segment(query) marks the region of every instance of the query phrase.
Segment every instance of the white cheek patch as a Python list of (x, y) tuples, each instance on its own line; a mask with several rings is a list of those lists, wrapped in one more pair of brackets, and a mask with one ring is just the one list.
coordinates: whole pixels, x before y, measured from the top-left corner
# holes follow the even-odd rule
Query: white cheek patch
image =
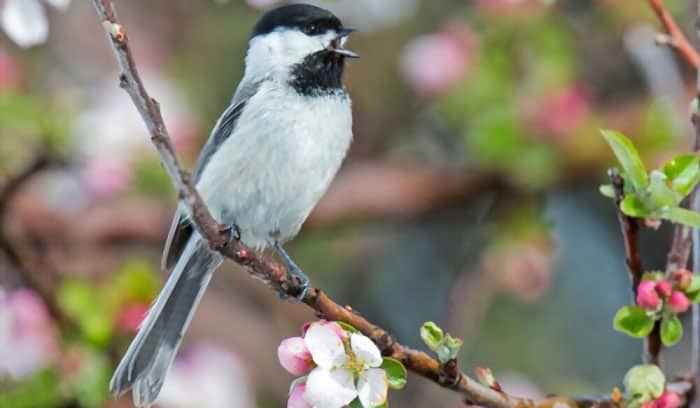
[(285, 29), (256, 37), (251, 40), (248, 53), (246, 57), (246, 76), (256, 79), (267, 77), (272, 73), (285, 75), (291, 66), (301, 63), (306, 56), (328, 48), (337, 37), (336, 33), (332, 31), (320, 36), (309, 36), (297, 30)]

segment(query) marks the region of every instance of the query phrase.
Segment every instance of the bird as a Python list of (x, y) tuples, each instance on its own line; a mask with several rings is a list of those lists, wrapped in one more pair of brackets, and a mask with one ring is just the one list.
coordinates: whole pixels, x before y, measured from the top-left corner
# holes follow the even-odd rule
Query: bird
[[(286, 265), (291, 275), (301, 282), (297, 300), (303, 299), (309, 286), (309, 279), (286, 252), (282, 244), (296, 236), (311, 211), (326, 191), (346, 157), (353, 137), (351, 99), (342, 81), (347, 59), (359, 56), (345, 47), (346, 40), (356, 30), (344, 27), (340, 19), (328, 10), (305, 4), (292, 4), (269, 10), (255, 24), (249, 39), (243, 76), (230, 103), (218, 119), (194, 166), (192, 177), (197, 190), (214, 218), (222, 225), (230, 226), (234, 237), (255, 250), (272, 249)], [(151, 307), (110, 381), (110, 393), (117, 397), (131, 390), (136, 407), (148, 407), (155, 401), (197, 306), (214, 272), (223, 261), (223, 255), (212, 250), (197, 230), (186, 207), (181, 202), (175, 213), (163, 252), (161, 269), (170, 272), (167, 281)]]

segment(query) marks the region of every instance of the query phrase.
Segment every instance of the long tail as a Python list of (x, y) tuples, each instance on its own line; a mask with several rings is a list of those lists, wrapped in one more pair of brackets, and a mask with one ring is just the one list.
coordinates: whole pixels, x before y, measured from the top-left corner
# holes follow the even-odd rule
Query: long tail
[(172, 363), (185, 331), (191, 320), (197, 305), (209, 282), (213, 273), (223, 260), (219, 254), (211, 252), (198, 234), (194, 233), (190, 238), (159, 296), (149, 311), (136, 336), (121, 361), (110, 382), (110, 392), (114, 395), (121, 395), (133, 387), (133, 400), (136, 407), (146, 407), (151, 405), (159, 394), (168, 370)]

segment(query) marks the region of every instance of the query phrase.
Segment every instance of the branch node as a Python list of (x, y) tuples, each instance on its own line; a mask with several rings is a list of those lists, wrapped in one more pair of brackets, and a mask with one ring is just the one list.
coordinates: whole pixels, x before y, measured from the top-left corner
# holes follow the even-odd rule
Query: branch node
[(440, 365), (439, 372), (438, 381), (441, 385), (449, 388), (456, 387), (460, 382), (462, 378), (462, 373), (459, 371), (458, 366), (457, 359), (451, 359)]
[(129, 86), (129, 81), (127, 76), (125, 73), (121, 73), (119, 77), (119, 87), (126, 90)]

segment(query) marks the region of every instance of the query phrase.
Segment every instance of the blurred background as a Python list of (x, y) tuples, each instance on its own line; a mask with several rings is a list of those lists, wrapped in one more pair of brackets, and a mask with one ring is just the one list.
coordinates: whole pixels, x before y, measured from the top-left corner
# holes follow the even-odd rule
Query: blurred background
[[(315, 2), (336, 12), (347, 25), (361, 29), (348, 44), (363, 57), (349, 62), (345, 81), (354, 101), (355, 142), (342, 171), (289, 250), (316, 285), (413, 346), (420, 347), (418, 328), (431, 319), (465, 341), (460, 363), (469, 374), (474, 366), (491, 367), (506, 391), (534, 398), (551, 392), (580, 395), (609, 392), (641, 355), (641, 343), (611, 330), (613, 313), (631, 298), (614, 205), (596, 191), (613, 159), (597, 129), (614, 127), (632, 137), (650, 167), (692, 146), (688, 109), (694, 86), (693, 74), (667, 49), (654, 43), (658, 23), (644, 1), (635, 0), (340, 0)], [(119, 86), (113, 56), (90, 2), (62, 0), (0, 0), (0, 239), (0, 407), (130, 407), (130, 398), (111, 400), (106, 382), (165, 277), (159, 271), (159, 256), (177, 200), (133, 105)], [(219, 114), (224, 110), (241, 76), (249, 31), (264, 9), (280, 3), (273, 0), (124, 0), (116, 2), (148, 90), (160, 102), (179, 153), (190, 166)], [(299, 334), (300, 325), (315, 318), (305, 306), (288, 304), (229, 262), (217, 273), (202, 302), (162, 394), (160, 407), (283, 407), (291, 378), (279, 365), (275, 351), (281, 339)], [(406, 390), (389, 394), (392, 407), (460, 407), (459, 397), (411, 374)], [(665, 225), (659, 232), (642, 234), (645, 269), (663, 268), (671, 230)], [(669, 0), (667, 6), (692, 35), (694, 1)], [(667, 352), (669, 372), (687, 371), (687, 344)]]

